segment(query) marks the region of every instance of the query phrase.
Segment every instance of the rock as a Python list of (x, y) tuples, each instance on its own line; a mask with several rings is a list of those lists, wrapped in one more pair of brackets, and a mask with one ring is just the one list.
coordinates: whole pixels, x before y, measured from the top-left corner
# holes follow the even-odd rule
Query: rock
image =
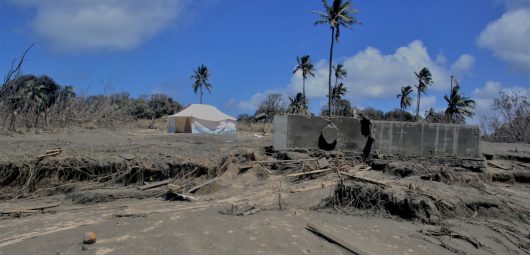
[(84, 233), (83, 239), (83, 243), (86, 244), (92, 244), (96, 242), (96, 236), (95, 232), (89, 231), (88, 231)]
[(322, 158), (318, 160), (318, 164), (320, 169), (323, 169), (329, 167), (330, 165), (328, 161), (325, 157), (322, 157)]
[(87, 245), (85, 244), (83, 244), (81, 248), (81, 250), (83, 250), (84, 251), (89, 249)]
[(331, 124), (329, 124), (323, 128), (321, 132), (324, 139), (328, 144), (332, 144), (337, 140), (338, 136), (338, 131), (335, 125)]
[(377, 170), (384, 170), (387, 165), (389, 162), (385, 160), (375, 159), (374, 158), (371, 165), (372, 169)]

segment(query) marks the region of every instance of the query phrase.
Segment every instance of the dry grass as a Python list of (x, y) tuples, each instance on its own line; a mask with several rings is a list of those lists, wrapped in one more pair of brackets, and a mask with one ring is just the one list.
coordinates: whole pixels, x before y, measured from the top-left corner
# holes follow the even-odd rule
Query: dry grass
[(237, 124), (237, 128), (239, 131), (256, 132), (268, 133), (272, 133), (272, 123), (256, 122), (238, 122)]

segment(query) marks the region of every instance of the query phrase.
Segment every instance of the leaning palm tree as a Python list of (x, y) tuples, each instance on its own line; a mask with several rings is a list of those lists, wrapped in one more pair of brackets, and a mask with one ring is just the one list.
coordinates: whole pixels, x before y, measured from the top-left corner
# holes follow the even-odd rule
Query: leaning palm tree
[(438, 117), (438, 113), (436, 111), (432, 106), (428, 111), (425, 112), (425, 121), (430, 122), (435, 122)]
[(305, 103), (305, 99), (302, 93), (298, 92), (294, 98), (289, 97), (290, 103), (288, 108), (288, 112), (292, 114), (297, 114), (308, 115), (309, 112)]
[(330, 60), (329, 63), (328, 90), (328, 112), (331, 113), (331, 101), (332, 87), (331, 82), (332, 70), (333, 50), (335, 39), (338, 43), (340, 35), (340, 28), (345, 27), (351, 29), (353, 24), (360, 24), (360, 22), (352, 15), (358, 12), (357, 10), (352, 8), (352, 3), (348, 0), (344, 2), (341, 0), (333, 0), (331, 7), (326, 0), (322, 0), (325, 10), (324, 12), (315, 11), (314, 13), (320, 15), (320, 19), (313, 24), (317, 25), (322, 24), (326, 24), (330, 26), (331, 32)]
[(428, 68), (424, 67), (419, 73), (415, 73), (416, 76), (418, 80), (418, 85), (414, 86), (417, 88), (418, 97), (417, 95), (417, 107), (415, 119), (418, 120), (419, 116), (420, 98), (422, 93), (425, 94), (429, 85), (433, 84), (431, 73)]
[(446, 107), (445, 113), (447, 120), (452, 123), (463, 121), (465, 117), (470, 117), (474, 115), (475, 101), (468, 97), (463, 96), (459, 94), (460, 86), (456, 84), (451, 90), (450, 96), (445, 95), (444, 98), (448, 104), (447, 109)]
[(209, 75), (210, 75), (207, 67), (201, 64), (198, 68), (193, 71), (194, 73), (191, 77), (194, 81), (192, 88), (193, 88), (195, 93), (197, 93), (197, 91), (200, 91), (200, 104), (202, 104), (203, 88), (205, 88), (209, 93), (211, 92), (212, 84), (209, 83)]
[(301, 57), (297, 57), (297, 61), (298, 65), (294, 68), (293, 73), (293, 74), (299, 71), (303, 72), (302, 73), (303, 83), (303, 94), (304, 98), (308, 98), (306, 97), (305, 86), (305, 82), (308, 76), (310, 76), (314, 77), (316, 75), (313, 73), (315, 69), (312, 63), (309, 55), (306, 55)]
[(397, 95), (397, 98), (400, 98), (400, 106), (402, 114), (402, 118), (404, 117), (404, 113), (406, 108), (407, 108), (412, 105), (411, 104), (412, 99), (411, 99), (410, 95), (413, 91), (412, 86), (402, 86), (401, 89), (401, 93)]
[(337, 64), (339, 65), (333, 66), (333, 68), (335, 76), (335, 86), (337, 86), (338, 80), (342, 80), (343, 79), (347, 76), (347, 72), (344, 68), (342, 64)]
[(341, 99), (347, 93), (347, 89), (342, 82), (341, 83), (337, 85), (332, 88), (332, 92), (331, 96), (332, 102), (335, 102)]

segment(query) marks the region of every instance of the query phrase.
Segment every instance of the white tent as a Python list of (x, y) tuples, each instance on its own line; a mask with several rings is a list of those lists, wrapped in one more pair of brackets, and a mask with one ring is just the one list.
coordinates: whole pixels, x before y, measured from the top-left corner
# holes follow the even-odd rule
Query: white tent
[(192, 104), (181, 111), (168, 117), (168, 133), (196, 133), (217, 134), (236, 133), (236, 120), (235, 118), (225, 114), (213, 106), (202, 104)]

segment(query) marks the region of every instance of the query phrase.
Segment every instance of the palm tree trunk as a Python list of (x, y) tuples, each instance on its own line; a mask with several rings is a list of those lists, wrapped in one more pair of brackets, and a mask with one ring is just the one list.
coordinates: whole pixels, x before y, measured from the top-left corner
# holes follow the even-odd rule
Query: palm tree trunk
[(200, 104), (202, 104), (202, 98), (203, 94), (202, 87), (200, 87)]
[(305, 86), (305, 82), (306, 78), (304, 76), (303, 79), (303, 89), (304, 103), (303, 101), (304, 107), (308, 108), (307, 107), (307, 102), (306, 95)]
[(335, 33), (335, 29), (336, 28), (332, 27), (331, 32), (331, 37), (330, 56), (329, 68), (328, 85), (328, 113), (331, 117), (331, 91), (332, 93), (331, 83), (332, 77), (331, 79), (332, 72), (332, 68), (333, 50)]
[(418, 87), (418, 91), (417, 104), (417, 109), (415, 119), (417, 121), (419, 117), (419, 112), (420, 100), (421, 94), (419, 90), (419, 89)]
[(303, 77), (303, 95), (305, 100), (306, 96), (305, 85), (305, 79), (307, 78)]

